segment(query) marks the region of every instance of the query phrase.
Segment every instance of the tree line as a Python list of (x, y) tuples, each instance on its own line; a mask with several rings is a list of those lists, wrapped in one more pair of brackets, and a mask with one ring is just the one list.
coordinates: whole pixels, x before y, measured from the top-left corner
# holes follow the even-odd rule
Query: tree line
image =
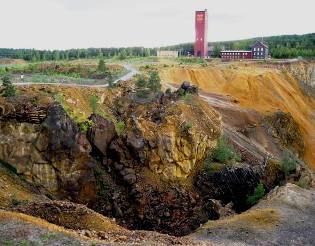
[[(111, 58), (116, 57), (122, 60), (128, 57), (141, 57), (156, 56), (158, 49), (165, 50), (177, 50), (181, 56), (186, 56), (193, 55), (194, 49), (194, 43), (184, 43), (176, 45), (157, 48), (131, 47), (127, 48), (95, 48), (81, 49), (59, 50), (46, 50), (24, 49), (14, 49), (0, 48), (0, 57), (4, 58), (23, 59), (29, 61), (66, 60), (93, 58)], [(315, 33), (300, 35), (288, 35), (265, 37), (263, 39), (269, 46), (270, 53), (273, 58), (287, 58), (300, 57), (310, 58), (315, 57)], [(208, 45), (213, 47), (212, 57), (220, 57), (220, 51), (224, 49), (229, 50), (237, 50), (250, 49), (250, 46), (257, 40), (261, 40), (261, 38), (253, 38), (251, 39), (210, 43)]]
[[(270, 53), (273, 58), (292, 58), (301, 56), (307, 58), (315, 58), (315, 33), (310, 34), (300, 35), (284, 35), (278, 36), (264, 37), (263, 40), (269, 47)], [(213, 47), (212, 57), (220, 57), (220, 53), (222, 49), (229, 50), (249, 50), (251, 45), (257, 40), (261, 40), (263, 38), (254, 38), (250, 39), (242, 40), (219, 42), (213, 42), (208, 45)], [(192, 43), (186, 43), (178, 45), (163, 47), (164, 50), (178, 50), (184, 55), (193, 54), (194, 44)]]
[(24, 49), (16, 49), (0, 48), (0, 58), (25, 59), (23, 60), (36, 62), (37, 61), (46, 61), (69, 60), (79, 59), (94, 58), (100, 58), (98, 59), (116, 57), (119, 59), (125, 59), (128, 57), (145, 57), (149, 56), (156, 55), (156, 51), (155, 49), (139, 47), (131, 47), (129, 48), (95, 48), (81, 49), (59, 50), (46, 50)]

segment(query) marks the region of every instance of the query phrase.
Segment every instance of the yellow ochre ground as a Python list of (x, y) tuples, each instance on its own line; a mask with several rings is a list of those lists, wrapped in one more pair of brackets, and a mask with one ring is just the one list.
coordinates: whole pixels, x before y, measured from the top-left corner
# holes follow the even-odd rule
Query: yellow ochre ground
[(164, 68), (160, 70), (160, 75), (163, 83), (174, 84), (180, 85), (184, 80), (189, 81), (198, 86), (202, 91), (231, 96), (238, 100), (241, 107), (254, 109), (262, 113), (271, 113), (279, 110), (291, 113), (293, 117), (300, 127), (304, 138), (306, 149), (304, 158), (314, 170), (315, 168), (315, 100), (305, 95), (299, 86), (299, 82), (288, 73), (272, 68), (251, 67), (229, 66), (210, 66), (206, 67), (196, 66), (186, 66), (178, 67), (174, 66), (172, 67)]

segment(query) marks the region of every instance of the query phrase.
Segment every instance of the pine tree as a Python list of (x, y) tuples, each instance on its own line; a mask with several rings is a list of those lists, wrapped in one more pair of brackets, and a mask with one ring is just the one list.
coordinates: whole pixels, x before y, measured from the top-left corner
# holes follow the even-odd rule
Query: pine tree
[(3, 82), (2, 85), (4, 87), (3, 94), (1, 94), (5, 97), (11, 97), (16, 95), (16, 89), (14, 85), (12, 83), (9, 76), (7, 75), (5, 75), (2, 79)]
[(99, 61), (97, 70), (100, 72), (105, 72), (106, 71), (106, 67), (105, 63), (103, 59), (100, 59)]
[(161, 89), (161, 80), (157, 71), (154, 71), (150, 73), (150, 76), (148, 82), (148, 87), (152, 92), (156, 92), (155, 93), (160, 91)]

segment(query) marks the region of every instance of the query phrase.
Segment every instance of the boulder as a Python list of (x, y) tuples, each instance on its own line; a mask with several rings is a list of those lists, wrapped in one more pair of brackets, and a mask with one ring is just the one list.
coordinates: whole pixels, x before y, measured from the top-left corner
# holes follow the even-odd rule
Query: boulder
[(190, 94), (198, 94), (198, 87), (190, 84), (190, 82), (186, 81), (184, 81), (181, 85), (180, 87), (183, 91), (184, 89), (185, 94), (189, 93)]
[(115, 126), (113, 122), (98, 115), (94, 114), (90, 117), (90, 119), (93, 123), (91, 128), (88, 131), (87, 135), (88, 139), (93, 147), (94, 147), (104, 156), (106, 156), (108, 147), (111, 142), (117, 135), (115, 128)]

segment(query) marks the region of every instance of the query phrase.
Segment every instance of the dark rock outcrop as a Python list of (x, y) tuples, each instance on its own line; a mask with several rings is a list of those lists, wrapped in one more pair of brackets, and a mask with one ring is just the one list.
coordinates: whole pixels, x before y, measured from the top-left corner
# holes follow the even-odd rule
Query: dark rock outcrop
[(0, 159), (8, 163), (16, 169), (18, 174), (23, 176), (27, 181), (43, 187), (50, 193), (61, 198), (67, 197), (77, 201), (85, 202), (95, 198), (95, 181), (93, 171), (95, 162), (90, 155), (91, 147), (84, 134), (80, 132), (78, 127), (74, 121), (68, 116), (61, 106), (57, 104), (52, 104), (47, 111), (47, 116), (41, 124), (19, 122), (17, 117), (10, 120), (0, 120), (0, 133), (2, 143), (0, 147)]
[(207, 203), (207, 199), (214, 199), (223, 201), (226, 204), (233, 201), (234, 207), (237, 211), (241, 211), (247, 208), (246, 200), (247, 196), (251, 194), (260, 182), (261, 173), (246, 165), (240, 166), (242, 167), (225, 168), (219, 172), (215, 172), (211, 174), (204, 172), (197, 176), (196, 181), (196, 185), (199, 189), (201, 195)]
[(104, 156), (108, 155), (107, 154), (107, 150), (109, 146), (112, 141), (117, 135), (115, 128), (115, 126), (113, 122), (95, 114), (93, 114), (89, 119), (93, 122), (92, 126), (88, 131), (87, 135), (88, 139), (93, 147), (94, 147)]
[(186, 81), (185, 81), (181, 84), (180, 89), (182, 89), (183, 90), (185, 94), (198, 94), (198, 87), (194, 85), (191, 85), (190, 82)]

